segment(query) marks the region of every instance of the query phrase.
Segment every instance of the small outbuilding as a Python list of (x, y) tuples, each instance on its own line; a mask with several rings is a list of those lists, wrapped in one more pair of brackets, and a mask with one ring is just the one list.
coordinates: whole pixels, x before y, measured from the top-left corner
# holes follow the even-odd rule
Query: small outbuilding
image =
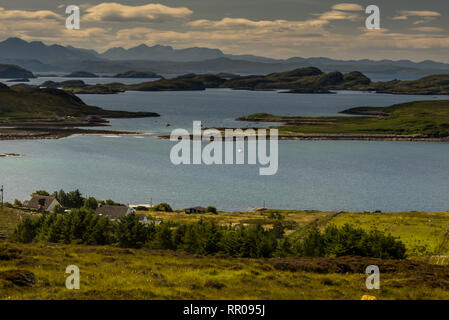
[(157, 225), (161, 224), (161, 221), (159, 220), (148, 219), (148, 216), (144, 214), (136, 214), (137, 217), (140, 223), (145, 224), (152, 224)]
[(203, 207), (199, 206), (195, 206), (197, 207), (193, 207), (184, 209), (185, 213), (188, 214), (203, 214), (207, 212), (207, 209)]

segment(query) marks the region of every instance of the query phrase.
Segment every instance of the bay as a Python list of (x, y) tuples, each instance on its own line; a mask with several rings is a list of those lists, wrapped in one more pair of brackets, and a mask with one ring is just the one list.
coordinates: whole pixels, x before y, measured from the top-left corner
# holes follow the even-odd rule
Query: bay
[(411, 211), (449, 211), (449, 149), (447, 143), (413, 142), (333, 141), (279, 141), (279, 170), (275, 176), (258, 176), (259, 165), (187, 165), (175, 166), (169, 161), (170, 150), (174, 143), (152, 136), (179, 128), (192, 129), (192, 120), (201, 120), (205, 127), (244, 127), (258, 124), (235, 121), (237, 117), (258, 112), (265, 112), (280, 115), (333, 116), (347, 108), (359, 106), (384, 106), (409, 101), (448, 98), (440, 96), (411, 96), (345, 92), (334, 94), (283, 94), (271, 91), (264, 92), (236, 91), (225, 89), (211, 89), (197, 92), (128, 92), (116, 95), (79, 95), (86, 103), (113, 110), (149, 111), (161, 113), (161, 118), (112, 120), (110, 129), (140, 131), (150, 133), (142, 136), (85, 135), (56, 140), (16, 141), (0, 141), (0, 153), (19, 153), (21, 158), (0, 158), (0, 184), (5, 185), (5, 200), (27, 199), (30, 193), (38, 189), (52, 191), (60, 189), (71, 190), (78, 188), (86, 195), (132, 204), (168, 202), (177, 209), (195, 205), (215, 206), (220, 210), (244, 210), (264, 206), (283, 209)]

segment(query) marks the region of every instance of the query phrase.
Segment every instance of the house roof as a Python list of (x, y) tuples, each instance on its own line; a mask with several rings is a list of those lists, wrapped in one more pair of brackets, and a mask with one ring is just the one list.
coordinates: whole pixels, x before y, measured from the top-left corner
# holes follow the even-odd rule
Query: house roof
[(56, 200), (56, 198), (51, 196), (46, 196), (34, 195), (30, 201), (28, 201), (27, 207), (30, 209), (40, 209), (47, 210), (50, 205)]
[(207, 209), (203, 207), (199, 206), (195, 206), (197, 207), (192, 207), (184, 209), (185, 210), (192, 210), (192, 209), (200, 211), (206, 211)]
[(117, 219), (121, 217), (126, 216), (127, 213), (129, 208), (127, 206), (115, 205), (101, 205), (96, 209), (96, 213), (99, 215), (105, 216), (109, 218), (110, 219)]

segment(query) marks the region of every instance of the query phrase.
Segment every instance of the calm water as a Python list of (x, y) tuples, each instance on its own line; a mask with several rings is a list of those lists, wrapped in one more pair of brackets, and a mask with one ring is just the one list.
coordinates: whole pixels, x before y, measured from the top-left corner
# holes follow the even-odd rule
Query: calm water
[[(377, 210), (390, 211), (423, 210), (430, 211), (449, 210), (449, 149), (447, 143), (336, 141), (279, 141), (279, 172), (273, 176), (258, 176), (258, 165), (198, 166), (191, 165), (177, 166), (171, 164), (169, 157), (172, 142), (148, 136), (80, 136), (48, 141), (0, 141), (0, 153), (9, 152), (24, 154), (19, 158), (0, 158), (0, 183), (5, 185), (5, 198), (10, 201), (16, 198), (23, 200), (35, 189), (57, 190), (61, 188), (68, 190), (79, 188), (83, 193), (105, 199), (110, 198), (125, 203), (131, 203), (168, 202), (176, 208), (198, 205), (213, 205), (222, 210), (243, 210), (264, 205), (274, 208), (333, 210)], [(117, 95), (81, 95), (86, 103), (112, 109), (159, 112), (162, 118), (112, 120), (113, 129), (134, 130), (154, 133), (167, 132), (178, 127), (191, 129), (193, 120), (201, 120), (204, 126), (246, 126), (246, 123), (234, 121), (236, 117), (257, 112), (265, 112), (282, 115), (298, 115), (317, 116), (334, 115), (346, 108), (364, 105), (384, 106), (407, 101), (448, 98), (373, 94), (367, 93), (341, 93), (333, 95), (301, 95), (214, 89), (203, 92), (129, 92)], [(167, 128), (166, 123), (173, 125)]]

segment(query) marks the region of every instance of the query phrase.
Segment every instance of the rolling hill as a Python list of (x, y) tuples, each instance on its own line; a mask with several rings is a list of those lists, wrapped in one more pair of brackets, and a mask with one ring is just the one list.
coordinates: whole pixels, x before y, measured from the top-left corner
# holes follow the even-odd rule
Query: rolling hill
[(10, 65), (0, 64), (0, 79), (22, 78), (34, 78), (35, 76), (29, 71), (21, 67), (14, 65)]

